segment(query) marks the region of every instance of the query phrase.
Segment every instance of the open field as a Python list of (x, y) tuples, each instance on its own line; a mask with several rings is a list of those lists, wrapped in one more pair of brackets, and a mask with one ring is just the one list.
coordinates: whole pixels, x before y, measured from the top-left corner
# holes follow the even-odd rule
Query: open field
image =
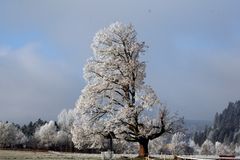
[[(100, 154), (89, 154), (73, 153), (55, 152), (50, 151), (48, 152), (27, 151), (20, 151), (4, 150), (0, 150), (0, 160), (6, 160), (10, 159), (21, 160), (62, 160), (100, 160), (102, 159)], [(133, 158), (137, 156), (138, 155), (115, 154), (113, 159), (121, 160), (122, 159), (126, 160), (129, 159), (139, 159), (137, 158)], [(155, 157), (154, 159), (171, 159), (174, 157), (172, 156), (165, 156), (160, 158), (160, 155), (156, 156), (153, 157)]]
[[(0, 150), (0, 160), (100, 160), (102, 159), (101, 154), (90, 154), (74, 153), (58, 152), (50, 151), (46, 152), (32, 151), (25, 151), (5, 150)], [(214, 155), (189, 155), (187, 156), (179, 156), (179, 159), (190, 159), (194, 160), (207, 159), (211, 160), (216, 159), (228, 159), (230, 160), (234, 158), (228, 158), (224, 157), (225, 158), (219, 158), (218, 156)], [(135, 154), (114, 154), (113, 160), (142, 160), (144, 159), (136, 158), (138, 156)], [(172, 160), (174, 159), (173, 155), (153, 155), (148, 159), (151, 160)], [(234, 157), (236, 158), (235, 159), (240, 159), (240, 157)]]
[(20, 160), (77, 160), (81, 159), (88, 160), (99, 160), (101, 159), (100, 155), (96, 156), (97, 155), (83, 154), (84, 155), (76, 154), (67, 153), (49, 152), (43, 152), (25, 151), (16, 151), (4, 150), (0, 150), (0, 160), (13, 160), (11, 159)]
[[(101, 160), (101, 155), (99, 154), (89, 154), (73, 153), (55, 152), (50, 151), (48, 152), (27, 151), (22, 151), (4, 150), (0, 150), (0, 160), (43, 160)], [(113, 159), (122, 160), (135, 159), (139, 159), (137, 158), (133, 158), (137, 156), (138, 155), (115, 154)], [(155, 160), (164, 159), (173, 159), (173, 156), (164, 156), (156, 155), (153, 157), (156, 157)]]

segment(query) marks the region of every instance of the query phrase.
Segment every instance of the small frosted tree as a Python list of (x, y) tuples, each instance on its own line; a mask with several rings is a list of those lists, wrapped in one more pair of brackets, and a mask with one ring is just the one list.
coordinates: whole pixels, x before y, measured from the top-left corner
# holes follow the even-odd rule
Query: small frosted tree
[(171, 142), (171, 148), (172, 152), (174, 155), (179, 154), (184, 155), (186, 153), (187, 145), (188, 147), (186, 140), (186, 136), (185, 134), (181, 132), (179, 132), (175, 133), (172, 137)]
[(72, 109), (68, 109), (70, 110), (63, 109), (59, 115), (58, 114), (58, 118), (57, 122), (60, 127), (60, 129), (66, 132), (70, 133), (73, 123), (74, 119), (74, 111)]
[(40, 129), (35, 132), (35, 137), (40, 141), (40, 145), (47, 148), (47, 149), (51, 147), (55, 144), (55, 140), (57, 132), (56, 133), (57, 129), (55, 125), (55, 122), (53, 121), (49, 121), (49, 123), (47, 123), (39, 128)]
[(16, 145), (20, 145), (25, 146), (28, 141), (28, 139), (23, 133), (21, 130), (17, 129), (16, 136), (15, 134), (15, 138), (16, 142), (15, 140)]
[(215, 146), (214, 145), (210, 140), (206, 139), (203, 144), (202, 144), (200, 153), (203, 155), (214, 155), (215, 153)]
[[(106, 137), (110, 135), (116, 138), (123, 139), (129, 142), (135, 142), (139, 143), (139, 157), (148, 156), (148, 146), (149, 140), (152, 140), (166, 133), (173, 132), (173, 129), (176, 129), (176, 119), (171, 119), (168, 115), (166, 108), (160, 109), (160, 113), (155, 115), (155, 120), (153, 116), (156, 111), (154, 107), (159, 106), (159, 100), (152, 88), (144, 83), (144, 79), (146, 75), (145, 70), (146, 65), (144, 61), (141, 61), (140, 56), (145, 52), (146, 46), (144, 42), (137, 42), (137, 34), (134, 28), (131, 24), (127, 25), (117, 22), (96, 33), (92, 45), (94, 56), (90, 58), (84, 68), (84, 78), (86, 79), (87, 83), (80, 96), (76, 104), (76, 117), (72, 131), (73, 137), (73, 141), (77, 147), (83, 146), (79, 143), (85, 143), (84, 139), (95, 144), (100, 135)], [(150, 114), (151, 109), (155, 110)]]
[(170, 154), (171, 152), (169, 146), (169, 139), (170, 135), (164, 135), (166, 136), (162, 136), (155, 139), (151, 141), (150, 140), (149, 147), (149, 152), (152, 154)]
[(240, 154), (240, 146), (238, 145), (236, 145), (234, 150), (236, 155), (239, 156)]
[(26, 143), (27, 142), (27, 138), (26, 137), (22, 132), (21, 130), (17, 128), (14, 124), (10, 123), (8, 123), (0, 122), (0, 147), (6, 148), (13, 147), (17, 145), (22, 145)]
[(73, 148), (72, 137), (71, 130), (73, 125), (74, 117), (74, 111), (71, 109), (67, 110), (65, 109), (64, 108), (58, 116), (58, 118), (57, 123), (60, 128), (60, 129), (57, 133), (56, 140), (56, 144), (62, 151), (65, 147), (65, 150), (68, 149), (72, 150)]
[(215, 144), (216, 154), (219, 155), (233, 154), (233, 152), (229, 146), (225, 145), (220, 142), (217, 141)]
[(200, 153), (200, 149), (199, 145), (195, 143), (193, 139), (189, 139), (188, 146), (189, 144), (189, 147), (193, 149), (193, 154), (199, 154)]

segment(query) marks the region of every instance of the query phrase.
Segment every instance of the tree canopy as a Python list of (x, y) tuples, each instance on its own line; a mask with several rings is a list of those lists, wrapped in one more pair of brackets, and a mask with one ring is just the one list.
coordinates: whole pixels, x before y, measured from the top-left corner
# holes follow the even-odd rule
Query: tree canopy
[[(76, 146), (80, 147), (83, 142), (79, 138), (80, 135), (86, 137), (84, 138), (91, 136), (90, 140), (94, 145), (99, 137), (99, 135), (105, 136), (111, 135), (116, 138), (125, 140), (131, 142), (138, 142), (140, 145), (140, 149), (139, 156), (148, 156), (148, 144), (149, 140), (155, 139), (163, 134), (172, 132), (177, 127), (175, 126), (176, 119), (170, 119), (166, 108), (159, 109), (159, 113), (156, 115), (156, 110), (149, 114), (154, 107), (159, 106), (160, 102), (158, 97), (152, 88), (143, 81), (146, 75), (145, 70), (146, 66), (145, 62), (140, 59), (147, 47), (144, 42), (139, 42), (137, 39), (137, 33), (134, 28), (133, 25), (116, 22), (96, 33), (91, 46), (94, 53), (93, 57), (88, 60), (84, 68), (84, 77), (87, 82), (76, 104), (75, 113), (76, 111), (76, 117), (72, 131), (73, 135), (73, 140)], [(94, 136), (98, 138), (94, 139)]]

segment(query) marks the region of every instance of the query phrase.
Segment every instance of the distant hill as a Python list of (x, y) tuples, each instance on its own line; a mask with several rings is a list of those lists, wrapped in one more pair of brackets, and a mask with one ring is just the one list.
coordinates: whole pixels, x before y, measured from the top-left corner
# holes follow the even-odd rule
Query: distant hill
[(226, 109), (224, 109), (222, 113), (216, 113), (213, 124), (212, 123), (211, 127), (206, 127), (203, 132), (196, 132), (194, 135), (194, 140), (197, 144), (201, 145), (204, 141), (206, 139), (208, 139), (215, 143), (217, 141), (221, 142), (222, 143), (229, 144), (233, 143), (234, 144), (239, 144), (240, 142), (240, 101), (236, 101), (235, 103), (231, 102), (228, 105)]
[(187, 130), (186, 132), (189, 134), (194, 134), (195, 132), (199, 132), (204, 130), (206, 127), (207, 126), (211, 126), (212, 124), (212, 122), (211, 121), (203, 120), (184, 120), (184, 125)]

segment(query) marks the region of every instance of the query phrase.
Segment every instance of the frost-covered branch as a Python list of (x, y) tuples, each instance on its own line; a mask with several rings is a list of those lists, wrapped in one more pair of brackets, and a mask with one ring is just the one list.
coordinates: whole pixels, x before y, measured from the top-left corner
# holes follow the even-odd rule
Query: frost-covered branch
[(111, 132), (118, 139), (123, 139), (132, 142), (138, 142), (144, 151), (144, 156), (148, 154), (147, 147), (149, 141), (158, 137), (166, 133), (170, 133), (174, 132), (176, 121), (169, 116), (167, 110), (163, 108), (157, 116), (156, 112), (160, 105), (159, 98), (151, 87), (145, 84), (144, 79), (146, 75), (145, 70), (145, 62), (140, 59), (147, 47), (144, 42), (139, 42), (137, 39), (137, 34), (132, 24), (127, 25), (117, 22), (96, 33), (91, 46), (94, 53), (93, 57), (88, 60), (84, 68), (84, 77), (87, 82), (76, 104), (76, 108), (75, 109), (76, 115), (72, 131), (73, 135), (73, 141), (77, 147), (82, 147), (84, 142), (78, 139), (80, 135), (88, 137), (89, 141), (95, 144), (97, 139), (100, 140), (99, 136), (101, 132), (103, 137)]

